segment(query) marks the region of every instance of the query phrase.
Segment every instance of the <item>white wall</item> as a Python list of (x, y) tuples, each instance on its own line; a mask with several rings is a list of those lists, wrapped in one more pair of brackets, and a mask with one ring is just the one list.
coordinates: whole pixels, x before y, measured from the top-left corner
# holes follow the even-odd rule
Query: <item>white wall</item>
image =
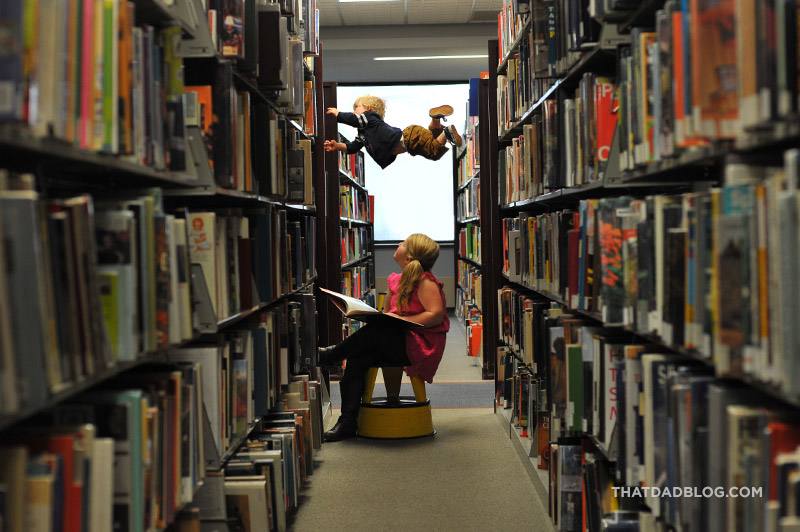
[[(440, 242), (440, 255), (433, 269), (433, 274), (443, 282), (445, 295), (448, 308), (453, 308), (455, 303), (454, 246), (449, 242), (446, 243)], [(390, 273), (399, 271), (399, 268), (392, 258), (396, 246), (392, 245), (376, 245), (375, 250), (375, 258), (376, 288), (378, 292), (387, 292), (386, 279)]]
[[(420, 156), (400, 155), (387, 169), (382, 169), (366, 154), (366, 184), (370, 194), (375, 195), (375, 240), (404, 240), (409, 234), (421, 232), (438, 241), (451, 241), (453, 237), (453, 186), (451, 150), (438, 161), (431, 161)], [(447, 104), (454, 106), (455, 114), (448, 118), (447, 124), (454, 124), (461, 133), (466, 120), (466, 109), (468, 94), (468, 84), (447, 85), (375, 86), (339, 86), (337, 94), (338, 108), (344, 111), (352, 111), (352, 104), (358, 96), (369, 94), (379, 96), (386, 101), (386, 123), (402, 129), (415, 123), (426, 128), (430, 120), (427, 110), (438, 105)], [(357, 134), (355, 128), (340, 124), (339, 131), (351, 141)]]

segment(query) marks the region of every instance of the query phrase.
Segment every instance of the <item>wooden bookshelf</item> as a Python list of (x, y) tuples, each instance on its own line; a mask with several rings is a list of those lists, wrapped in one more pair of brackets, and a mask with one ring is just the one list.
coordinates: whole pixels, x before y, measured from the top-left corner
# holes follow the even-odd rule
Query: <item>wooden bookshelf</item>
[[(733, 427), (730, 408), (726, 413), (725, 404), (745, 405), (761, 409), (760, 413), (748, 413), (754, 419), (766, 419), (773, 414), (793, 419), (780, 425), (789, 434), (800, 434), (800, 429), (794, 420), (800, 405), (800, 392), (784, 372), (797, 372), (793, 350), (787, 355), (783, 340), (793, 335), (785, 333), (787, 328), (796, 328), (796, 316), (776, 305), (782, 291), (793, 285), (786, 280), (786, 270), (774, 264), (783, 260), (783, 242), (796, 238), (796, 229), (787, 230), (773, 210), (781, 208), (784, 214), (790, 209), (774, 200), (755, 201), (742, 224), (743, 232), (751, 231), (757, 218), (769, 235), (780, 234), (778, 246), (773, 245), (775, 236), (764, 239), (756, 234), (732, 246), (727, 224), (732, 222), (733, 214), (721, 199), (740, 189), (749, 191), (747, 198), (755, 198), (774, 190), (785, 190), (785, 175), (796, 176), (800, 155), (797, 151), (800, 147), (795, 104), (767, 112), (763, 109), (749, 114), (741, 93), (735, 93), (732, 85), (721, 88), (725, 95), (714, 92), (714, 99), (705, 97), (718, 88), (709, 78), (699, 78), (698, 69), (675, 73), (683, 67), (669, 61), (676, 52), (674, 39), (684, 40), (679, 44), (693, 47), (689, 55), (691, 61), (701, 63), (700, 72), (719, 67), (723, 60), (719, 55), (712, 58), (704, 47), (721, 39), (711, 21), (730, 20), (738, 49), (730, 48), (724, 62), (731, 72), (738, 72), (740, 84), (747, 75), (747, 54), (753, 48), (756, 66), (778, 76), (783, 75), (782, 65), (764, 64), (768, 54), (750, 31), (742, 31), (742, 21), (761, 14), (762, 6), (753, 7), (753, 13), (741, 14), (729, 6), (720, 12), (682, 13), (687, 6), (658, 0), (648, 0), (633, 5), (613, 20), (611, 14), (596, 27), (583, 26), (573, 34), (574, 28), (563, 34), (565, 27), (557, 24), (554, 35), (558, 43), (555, 63), (544, 61), (554, 68), (534, 86), (526, 96), (536, 95), (521, 112), (514, 104), (527, 99), (510, 100), (510, 114), (519, 113), (508, 128), (498, 128), (498, 85), (498, 76), (505, 76), (510, 69), (509, 58), (524, 46), (518, 37), (506, 57), (497, 57), (498, 41), (488, 41), (490, 83), (489, 114), (491, 145), (481, 169), (482, 195), (490, 195), (490, 209), (481, 213), (482, 236), (492, 235), (496, 248), (483, 247), (482, 272), (496, 283), (490, 294), (497, 300), (498, 288), (505, 287), (500, 294), (503, 299), (499, 313), (483, 313), (494, 321), (495, 331), (486, 350), (505, 352), (505, 375), (496, 374), (498, 390), (504, 395), (510, 377), (511, 389), (534, 380), (540, 393), (545, 387), (546, 403), (538, 407), (535, 414), (518, 405), (512, 410), (503, 410), (503, 416), (515, 441), (517, 415), (547, 417), (551, 444), (576, 448), (604, 465), (614, 486), (653, 485), (653, 480), (634, 468), (654, 465), (646, 453), (661, 452), (661, 447), (644, 449), (644, 457), (631, 452), (631, 442), (624, 439), (633, 435), (633, 445), (640, 445), (639, 435), (628, 426), (631, 416), (610, 420), (603, 418), (605, 406), (600, 406), (600, 423), (618, 430), (613, 438), (608, 433), (597, 435), (598, 426), (591, 427), (591, 411), (581, 410), (584, 423), (583, 428), (573, 417), (573, 408), (598, 407), (582, 394), (577, 400), (570, 395), (555, 401), (553, 388), (559, 386), (574, 376), (567, 368), (566, 346), (561, 360), (550, 334), (559, 339), (557, 328), (563, 327), (571, 345), (585, 347), (584, 328), (591, 330), (590, 335), (599, 343), (588, 349), (596, 356), (599, 348), (606, 357), (608, 345), (640, 348), (651, 363), (653, 354), (664, 355), (667, 371), (686, 371), (687, 379), (707, 380), (696, 389), (692, 388), (680, 400), (690, 408), (694, 430), (707, 430), (709, 439), (701, 441), (685, 432), (675, 438), (688, 437), (699, 459), (693, 467), (712, 484), (720, 480), (709, 473), (709, 462), (722, 455), (720, 469), (725, 475), (738, 465), (738, 457), (730, 450), (711, 442), (720, 437), (718, 427), (737, 431), (736, 436), (747, 442), (749, 437)], [(567, 238), (574, 238), (587, 228), (586, 210), (595, 208), (614, 213), (603, 219), (598, 216), (593, 220), (603, 224), (604, 238), (620, 227), (628, 209), (644, 208), (648, 214), (680, 213), (682, 218), (665, 223), (673, 239), (684, 238), (685, 248), (677, 245), (666, 252), (668, 235), (657, 235), (664, 241), (654, 242), (647, 231), (656, 226), (651, 218), (643, 218), (625, 229), (639, 233), (636, 242), (640, 249), (629, 248), (619, 270), (605, 277), (615, 263), (611, 253), (595, 263), (576, 266), (581, 253), (586, 253), (584, 236), (578, 236), (578, 247), (569, 252)], [(507, 180), (501, 163), (508, 152), (500, 152), (530, 142), (523, 132), (541, 126), (537, 131), (534, 161), (546, 158), (550, 149), (554, 158), (553, 185), (543, 178), (544, 189), (510, 202), (511, 196), (502, 196), (498, 185)], [(608, 138), (600, 148), (607, 150), (599, 163), (588, 171), (581, 153), (580, 135), (591, 128), (580, 115), (587, 97), (584, 91), (586, 82), (611, 85), (619, 114)], [(680, 527), (690, 530), (724, 530), (741, 525), (729, 522), (730, 507), (739, 505), (729, 500), (714, 502), (699, 502), (708, 521), (695, 520), (700, 514), (682, 514)], [(673, 526), (675, 507), (672, 503), (651, 499), (642, 501), (654, 511), (639, 513), (639, 525), (643, 529)], [(516, 253), (527, 256), (530, 247), (539, 261), (543, 253), (558, 264), (551, 269), (523, 260), (522, 276), (514, 260), (507, 258), (515, 251), (501, 247), (505, 237), (521, 240)], [(780, 482), (775, 473), (775, 456), (763, 447), (751, 458), (763, 468), (760, 478), (765, 482)], [(685, 479), (673, 470), (685, 466), (686, 457), (675, 458), (671, 465), (656, 463), (656, 474), (668, 478), (666, 486), (677, 485)], [(742, 321), (725, 322), (722, 317), (730, 314), (728, 294), (737, 294), (747, 286), (748, 300), (737, 308)], [(674, 93), (690, 81), (694, 92), (685, 94), (695, 118), (681, 119)], [(750, 266), (740, 275), (739, 262), (723, 263), (721, 243), (725, 243), (727, 250), (736, 248), (741, 263), (750, 262), (759, 253), (763, 262)], [(535, 330), (533, 336), (545, 334), (544, 344), (524, 345), (523, 323), (531, 315)], [(720, 410), (714, 410), (704, 394), (706, 390), (726, 390), (730, 397)], [(542, 477), (531, 476), (546, 508), (548, 504), (547, 492), (554, 480), (545, 471)], [(535, 462), (527, 457), (530, 441), (518, 437), (520, 456), (530, 474)], [(776, 54), (793, 53), (797, 45), (793, 41), (775, 37)], [(622, 380), (612, 384), (628, 386), (636, 370), (617, 365), (612, 368), (621, 372)], [(654, 73), (654, 81), (640, 77), (645, 67), (638, 60), (658, 61), (649, 67), (663, 69)], [(650, 411), (635, 413), (637, 423), (653, 423), (660, 428)], [(757, 82), (758, 88), (771, 98), (777, 98), (778, 87)], [(584, 283), (575, 293), (575, 284), (587, 282), (584, 268), (594, 268), (591, 292)], [(607, 286), (622, 287), (627, 304), (615, 299)], [(620, 410), (631, 406), (624, 394), (621, 399), (614, 398), (610, 404)], [(675, 20), (682, 20), (685, 33), (678, 37), (671, 33)], [(697, 231), (707, 231), (709, 242), (699, 251)], [(742, 345), (729, 347), (730, 341), (724, 334), (743, 335)], [(557, 18), (576, 4), (556, 2)], [(751, 506), (754, 512), (769, 512), (764, 499)], [(680, 392), (667, 386), (666, 401), (672, 401)], [(632, 510), (631, 501), (619, 498), (620, 510)], [(515, 391), (510, 392), (514, 401), (526, 402), (527, 387), (520, 398)], [(790, 24), (792, 32), (798, 28), (794, 16), (778, 22)], [(527, 80), (516, 76), (514, 89), (525, 88)], [(659, 312), (648, 317), (641, 305), (651, 305)], [(577, 39), (580, 46), (560, 46), (566, 38)], [(770, 431), (764, 431), (764, 439), (771, 445), (777, 441)], [(602, 380), (607, 367), (597, 376), (598, 365), (588, 374)], [(547, 112), (556, 117), (548, 134)], [(791, 192), (784, 194), (786, 201), (793, 201), (794, 185), (789, 185)], [(719, 211), (704, 207), (703, 201), (719, 205)], [(533, 182), (535, 174), (519, 176), (521, 180)], [(544, 252), (534, 249), (535, 244), (551, 246)], [(753, 322), (760, 324), (759, 334), (752, 334)], [(544, 230), (546, 235), (539, 240), (534, 232)], [(565, 366), (550, 367), (552, 358)], [(665, 95), (669, 95), (669, 100), (647, 100)], [(709, 276), (699, 282), (698, 270)], [(601, 401), (608, 394), (600, 385)], [(513, 336), (513, 341), (504, 342), (503, 335)], [(661, 297), (675, 297), (667, 305)], [(654, 277), (652, 293), (646, 288)], [(518, 275), (505, 274), (505, 266)], [(596, 247), (598, 255), (609, 250)], [(530, 153), (520, 151), (521, 157), (528, 158)], [(559, 229), (550, 232), (549, 222)], [(598, 95), (594, 92), (594, 105), (598, 105)], [(510, 172), (510, 181), (517, 179), (517, 175)], [(676, 420), (684, 414), (680, 413), (669, 418)], [(632, 95), (641, 95), (643, 99), (639, 102)], [(705, 216), (702, 222), (697, 222), (697, 216)], [(613, 279), (617, 272), (623, 281)], [(577, 122), (569, 123), (573, 113)], [(579, 272), (575, 278), (571, 267)], [(674, 9), (665, 14), (661, 9)], [(604, 240), (612, 248), (612, 240)], [(675, 69), (666, 74), (665, 68)], [(769, 284), (763, 284), (767, 275)], [(656, 295), (660, 289), (665, 295)]]
[[(63, 429), (66, 422), (109, 442), (113, 462), (115, 442), (138, 441), (157, 454), (131, 469), (134, 475), (176, 459), (173, 491), (165, 482), (162, 491), (131, 494), (143, 507), (124, 509), (132, 523), (145, 520), (144, 504), (160, 509), (142, 529), (171, 528), (181, 511), (211, 501), (224, 508), (224, 486), (202, 481), (206, 473), (218, 474), (262, 428), (263, 423), (285, 414), (291, 425), (285, 440), (305, 449), (304, 457), (285, 451), (280, 460), (295, 460), (303, 469), (291, 468), (303, 484), (313, 468), (311, 430), (321, 435), (327, 388), (312, 363), (317, 345), (316, 316), (310, 297), (318, 283), (317, 192), (324, 191), (322, 53), (306, 51), (298, 84), (316, 83), (315, 101), (297, 114), (298, 99), (310, 93), (293, 91), (295, 111), (275, 92), (265, 91), (243, 61), (233, 61), (211, 46), (209, 19), (201, 0), (139, 0), (128, 29), (146, 41), (158, 61), (158, 88), (138, 105), (152, 106), (127, 122), (109, 113), (118, 103), (103, 101), (108, 110), (81, 139), (69, 140), (58, 123), (26, 125), (12, 116), (0, 116), (0, 201), (8, 208), (40, 214), (25, 219), (30, 231), (21, 239), (17, 228), (4, 219), (0, 252), (34, 249), (37, 254), (15, 256), (16, 266), (0, 272), (2, 303), (0, 383), (4, 400), (14, 394), (14, 404), (0, 406), (0, 431), (9, 446), (51, 445), (51, 437), (79, 437)], [(227, 95), (240, 107), (215, 110), (215, 132), (204, 137), (189, 104), (196, 88), (214, 90), (226, 82)], [(42, 319), (27, 326), (43, 331), (43, 347), (30, 347), (8, 313), (35, 307)], [(191, 352), (217, 350), (221, 391), (211, 381), (201, 390), (201, 365)], [(106, 27), (107, 46), (93, 60), (115, 64), (122, 50), (141, 52)], [(73, 480), (65, 477), (68, 486), (56, 526), (72, 527), (82, 505), (75, 501)], [(92, 451), (84, 448), (79, 468), (106, 470), (111, 489), (123, 484), (113, 463), (90, 463)], [(286, 409), (286, 392), (301, 390), (310, 400), (314, 382), (320, 397), (293, 409), (305, 416), (303, 420)], [(40, 294), (33, 303), (9, 287), (35, 277)], [(268, 165), (257, 166), (257, 150), (273, 150), (274, 176)], [(25, 477), (3, 477), (3, 487), (13, 492), (27, 481)], [(231, 165), (231, 187), (213, 173), (223, 163)], [(61, 119), (82, 128), (88, 116), (65, 113)], [(257, 105), (269, 110), (274, 133), (256, 115)], [(96, 14), (95, 29), (117, 19), (109, 12)], [(40, 93), (21, 88), (45, 110), (50, 103)], [(142, 134), (144, 153), (121, 139)], [(43, 56), (38, 74), (47, 77), (55, 62)], [(296, 51), (303, 43), (299, 21), (291, 38)], [(226, 230), (217, 234), (202, 225), (201, 216)], [(31, 29), (51, 15), (32, 11)], [(132, 82), (126, 94), (120, 81), (120, 100), (137, 96)], [(25, 529), (11, 518), (6, 506), (3, 526)], [(282, 354), (280, 335), (298, 342)], [(102, 505), (95, 492), (83, 491), (83, 500)], [(8, 446), (0, 457), (5, 472), (11, 456)], [(227, 68), (230, 77), (223, 81), (215, 77), (218, 68)], [(205, 401), (214, 394), (228, 397), (213, 406)], [(168, 411), (185, 420), (172, 428)], [(83, 522), (83, 527), (112, 528), (109, 524)], [(229, 151), (216, 151), (223, 141), (232, 139)], [(113, 528), (141, 527), (120, 520)], [(71, 449), (60, 464), (73, 465)], [(239, 14), (250, 28), (252, 12)], [(256, 335), (263, 332), (264, 347), (257, 346)], [(286, 512), (296, 509), (296, 493)], [(280, 189), (267, 189), (274, 177)], [(137, 87), (157, 80), (141, 78)], [(122, 12), (135, 4), (120, 2)], [(65, 32), (65, 26), (41, 30)], [(272, 11), (285, 24), (287, 15)], [(108, 408), (118, 408), (112, 422)], [(158, 430), (144, 431), (147, 422)]]
[[(345, 168), (342, 157), (352, 157), (342, 152), (325, 153), (326, 215), (319, 217), (320, 225), (324, 227), (327, 259), (323, 265), (325, 284), (319, 283), (323, 287), (338, 292), (346, 293), (344, 284), (346, 276), (354, 276), (357, 269), (366, 274), (367, 286), (348, 295), (363, 300), (374, 307), (376, 301), (375, 286), (374, 226), (369, 217), (374, 216), (369, 205), (369, 194), (364, 182), (364, 176), (357, 178), (353, 168)], [(347, 325), (338, 309), (331, 303), (326, 305), (327, 327), (326, 343), (333, 344), (340, 342)], [(343, 239), (355, 235), (351, 231), (364, 232), (367, 243), (357, 254), (342, 256)], [(345, 141), (339, 131), (338, 124), (334, 116), (325, 115), (325, 140)], [(327, 81), (324, 85), (324, 108), (337, 107), (337, 83)], [(343, 190), (363, 203), (358, 213), (349, 211), (348, 204), (344, 204), (342, 198)], [(363, 169), (365, 154), (363, 150), (355, 155), (356, 166)], [(339, 257), (338, 261), (332, 259)]]

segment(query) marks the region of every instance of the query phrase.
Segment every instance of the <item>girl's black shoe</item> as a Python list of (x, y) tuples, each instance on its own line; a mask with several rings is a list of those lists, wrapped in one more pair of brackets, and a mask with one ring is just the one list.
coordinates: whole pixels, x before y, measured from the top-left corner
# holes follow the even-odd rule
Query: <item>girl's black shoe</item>
[(332, 355), (334, 350), (337, 346), (335, 345), (331, 345), (333, 346), (321, 347), (318, 348), (317, 362), (317, 366), (322, 367), (338, 366), (339, 361), (334, 359)]
[(335, 425), (329, 431), (325, 432), (323, 437), (325, 442), (335, 442), (356, 437), (357, 428), (355, 423), (344, 419), (340, 416)]

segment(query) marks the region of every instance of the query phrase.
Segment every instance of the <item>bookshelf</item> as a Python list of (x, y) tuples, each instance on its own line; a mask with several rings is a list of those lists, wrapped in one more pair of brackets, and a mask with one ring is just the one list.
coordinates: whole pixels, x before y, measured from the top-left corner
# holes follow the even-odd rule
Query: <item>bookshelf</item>
[[(479, 116), (472, 110), (478, 108), (475, 102), (468, 102), (468, 116), (464, 131), (465, 146), (460, 150), (454, 150), (453, 158), (454, 211), (455, 215), (454, 236), (455, 249), (454, 258), (454, 269), (456, 273), (456, 294), (455, 309), (456, 317), (464, 323), (466, 334), (466, 355), (483, 360), (483, 294), (481, 279), (481, 233), (480, 216), (481, 202), (480, 145), (481, 141)], [(479, 85), (485, 85), (485, 80), (473, 79), (470, 83), (470, 98), (477, 100)]]
[[(243, 526), (282, 529), (299, 502), (299, 491), (313, 470), (313, 453), (320, 448), (327, 389), (313, 363), (318, 343), (314, 289), (318, 282), (316, 189), (323, 184), (322, 56), (316, 33), (316, 0), (282, 3), (246, 1), (234, 6), (191, 0), (89, 3), (80, 23), (100, 32), (77, 39), (76, 1), (30, 13), (28, 3), (12, 0), (0, 19), (25, 46), (25, 57), (4, 56), (0, 84), (10, 89), (0, 115), (0, 253), (4, 267), (0, 272), (0, 432), (4, 441), (0, 456), (0, 518), (4, 530), (25, 531), (28, 513), (48, 516), (36, 526), (69, 530), (173, 530), (210, 525), (221, 531)], [(267, 497), (267, 503), (241, 514), (225, 502), (226, 493), (243, 489), (248, 498)], [(246, 487), (235, 476), (243, 473), (262, 480)]]
[[(497, 354), (498, 413), (504, 420), (557, 530), (600, 530), (600, 519), (619, 519), (644, 531), (676, 527), (686, 530), (778, 530), (798, 520), (776, 493), (785, 486), (776, 464), (794, 463), (800, 429), (794, 420), (800, 403), (793, 377), (796, 316), (791, 310), (795, 291), (788, 263), (796, 264), (796, 180), (799, 157), (795, 115), (797, 107), (794, 60), (795, 42), (752, 21), (773, 16), (791, 32), (797, 31), (796, 17), (782, 9), (767, 12), (766, 4), (728, 4), (713, 12), (678, 2), (642, 2), (629, 9), (621, 3), (531, 2), (526, 14), (515, 14), (516, 2), (504, 2), (498, 41), (489, 41), (491, 149), (481, 168), (482, 194), (490, 195), (493, 212), (481, 210), (482, 237), (493, 230), (494, 249), (483, 248), (482, 274), (494, 278), (498, 310), (491, 315), (497, 330), (486, 349)], [(596, 497), (611, 487), (737, 486), (757, 468), (747, 481), (766, 490), (763, 498), (746, 502), (723, 499)], [(732, 76), (730, 85), (703, 73), (722, 69)], [(682, 444), (663, 440), (657, 434), (669, 429)], [(734, 31), (723, 38), (717, 31), (724, 19)], [(580, 480), (580, 490), (561, 481), (567, 475)], [(687, 407), (672, 411), (665, 406), (677, 402)], [(742, 520), (742, 511), (755, 518), (749, 525)], [(564, 509), (575, 503), (577, 517)], [(749, 75), (757, 67), (763, 78)], [(490, 264), (485, 253), (496, 253)]]
[[(353, 154), (335, 152), (326, 154), (326, 182), (328, 186), (325, 227), (329, 257), (340, 257), (338, 263), (334, 264), (329, 260), (326, 266), (326, 288), (360, 299), (374, 307), (376, 303), (375, 283), (374, 216), (373, 208), (365, 180), (364, 151)], [(337, 343), (359, 326), (360, 322), (342, 319), (341, 312), (330, 303), (327, 307), (328, 315), (328, 337), (330, 345)], [(346, 140), (339, 131), (335, 117), (326, 115), (325, 138), (342, 142)], [(327, 81), (324, 85), (325, 108), (337, 106), (337, 84)]]

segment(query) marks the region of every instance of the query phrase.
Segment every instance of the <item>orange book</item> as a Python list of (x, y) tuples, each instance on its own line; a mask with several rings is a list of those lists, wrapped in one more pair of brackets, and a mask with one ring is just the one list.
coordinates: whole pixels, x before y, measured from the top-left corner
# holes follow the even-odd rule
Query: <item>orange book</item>
[(373, 195), (368, 195), (369, 203), (369, 222), (373, 224), (374, 224), (375, 204), (375, 196)]
[(673, 104), (675, 123), (676, 144), (680, 146), (684, 146), (685, 131), (683, 125), (685, 121), (684, 70), (683, 37), (683, 14), (679, 11), (674, 11), (672, 17), (672, 42), (673, 52), (672, 56), (673, 66)]
[(721, 0), (714, 5), (698, 0), (691, 0), (691, 15), (694, 28), (691, 39), (692, 57), (692, 101), (694, 114), (693, 119), (694, 131), (706, 138), (731, 138), (735, 136), (736, 122), (738, 118), (738, 98), (736, 85), (731, 78), (737, 67), (737, 47), (735, 5), (735, 0)]
[(316, 135), (316, 118), (315, 105), (316, 101), (314, 89), (314, 82), (309, 80), (304, 82), (304, 132), (309, 135)]
[(70, 0), (68, 5), (67, 36), (66, 72), (65, 73), (66, 79), (64, 99), (66, 106), (64, 133), (65, 140), (72, 142), (77, 141), (77, 124), (80, 113), (79, 88), (80, 75), (78, 59), (81, 48), (81, 34), (78, 29), (79, 23), (78, 19), (79, 13), (78, 5), (83, 0)]
[(200, 107), (201, 125), (200, 125), (203, 135), (204, 141), (209, 159), (209, 164), (212, 171), (214, 166), (212, 141), (213, 137), (213, 127), (214, 120), (213, 110), (212, 87), (209, 85), (201, 86), (185, 86), (185, 92), (192, 92), (197, 94), (198, 104)]
[(482, 324), (476, 323), (469, 326), (469, 344), (468, 355), (472, 357), (479, 357), (482, 349)]

